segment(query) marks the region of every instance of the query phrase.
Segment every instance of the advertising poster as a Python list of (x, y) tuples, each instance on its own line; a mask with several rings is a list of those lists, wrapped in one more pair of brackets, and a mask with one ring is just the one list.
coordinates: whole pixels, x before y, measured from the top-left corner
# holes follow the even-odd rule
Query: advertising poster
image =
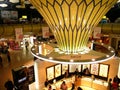
[(42, 27), (42, 34), (43, 38), (49, 38), (49, 27)]
[(96, 27), (94, 28), (93, 37), (95, 39), (100, 39), (101, 37), (101, 27)]
[(11, 19), (17, 19), (18, 17), (18, 12), (16, 11), (11, 11)]
[(68, 64), (62, 64), (62, 75), (65, 74), (66, 70), (68, 70)]
[(1, 12), (1, 18), (10, 19), (18, 19), (18, 11), (10, 11), (4, 10), (2, 11)]
[(11, 19), (9, 18), (11, 18), (11, 12), (9, 11), (1, 11), (1, 18)]
[(23, 40), (23, 29), (21, 28), (15, 28), (16, 41), (20, 42), (21, 41)]
[(91, 74), (98, 75), (99, 68), (99, 64), (91, 64)]
[(55, 78), (61, 76), (61, 64), (57, 64), (59, 65), (55, 65)]
[(47, 69), (47, 76), (48, 80), (50, 80), (54, 79), (54, 67), (50, 67), (48, 68)]
[(106, 77), (108, 76), (108, 71), (109, 65), (101, 64), (100, 63), (100, 67), (99, 76)]
[(81, 71), (81, 64), (70, 64), (69, 67), (69, 71), (70, 73), (75, 72), (75, 71), (77, 67), (80, 73)]

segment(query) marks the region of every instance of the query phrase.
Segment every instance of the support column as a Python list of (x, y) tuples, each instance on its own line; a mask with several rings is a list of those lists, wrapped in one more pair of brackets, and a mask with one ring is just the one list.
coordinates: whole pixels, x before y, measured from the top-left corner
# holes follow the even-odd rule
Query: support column
[(39, 75), (38, 71), (39, 69), (38, 68), (39, 60), (36, 60), (34, 63), (34, 67), (35, 79), (35, 88), (36, 90), (40, 90), (39, 85)]

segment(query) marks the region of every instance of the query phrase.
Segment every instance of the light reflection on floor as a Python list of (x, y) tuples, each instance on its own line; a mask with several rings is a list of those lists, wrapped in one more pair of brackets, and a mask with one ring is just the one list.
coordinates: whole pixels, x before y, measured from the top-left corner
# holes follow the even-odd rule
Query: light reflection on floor
[(89, 87), (83, 86), (79, 86), (84, 90), (97, 90)]

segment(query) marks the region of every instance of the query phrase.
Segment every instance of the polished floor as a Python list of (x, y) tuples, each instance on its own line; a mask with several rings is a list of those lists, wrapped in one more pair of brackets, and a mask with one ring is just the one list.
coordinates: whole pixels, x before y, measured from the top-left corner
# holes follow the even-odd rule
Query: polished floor
[(13, 80), (12, 71), (12, 69), (14, 69), (20, 66), (25, 65), (29, 65), (33, 64), (33, 56), (31, 54), (30, 50), (27, 51), (24, 46), (23, 48), (22, 46), (21, 50), (13, 50), (9, 49), (10, 53), (11, 61), (9, 64), (7, 57), (6, 58), (6, 54), (2, 54), (2, 60), (3, 58), (2, 65), (4, 66), (0, 66), (0, 90), (6, 90), (4, 86), (4, 83), (9, 79)]

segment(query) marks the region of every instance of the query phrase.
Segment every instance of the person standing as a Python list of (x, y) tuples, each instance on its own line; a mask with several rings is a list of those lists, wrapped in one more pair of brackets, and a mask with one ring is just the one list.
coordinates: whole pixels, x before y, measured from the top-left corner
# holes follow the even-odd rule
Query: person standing
[(64, 76), (66, 78), (68, 78), (69, 74), (68, 70), (66, 70)]
[(50, 84), (48, 90), (52, 90), (52, 86)]
[(76, 74), (74, 75), (79, 75), (79, 71), (77, 67), (74, 73)]
[(77, 90), (84, 90), (80, 87), (78, 87)]
[(2, 61), (2, 57), (0, 53), (0, 65), (3, 66)]
[(25, 43), (26, 50), (28, 50), (28, 48), (29, 44), (27, 40)]
[(108, 82), (108, 90), (112, 90), (112, 79), (110, 78)]
[(50, 84), (49, 83), (47, 78), (44, 84), (45, 88), (46, 87)]
[(119, 87), (118, 83), (114, 78), (112, 84), (112, 89), (114, 90), (118, 90), (118, 85)]
[(10, 53), (8, 50), (7, 54), (7, 58), (9, 63), (11, 62)]
[(60, 87), (61, 90), (67, 90), (68, 88), (66, 83), (64, 82), (66, 81), (63, 81)]
[(6, 81), (4, 85), (7, 90), (13, 90), (14, 86), (14, 85), (12, 81), (8, 79), (8, 81)]
[(75, 90), (75, 85), (76, 84), (72, 83), (72, 87), (71, 90)]

